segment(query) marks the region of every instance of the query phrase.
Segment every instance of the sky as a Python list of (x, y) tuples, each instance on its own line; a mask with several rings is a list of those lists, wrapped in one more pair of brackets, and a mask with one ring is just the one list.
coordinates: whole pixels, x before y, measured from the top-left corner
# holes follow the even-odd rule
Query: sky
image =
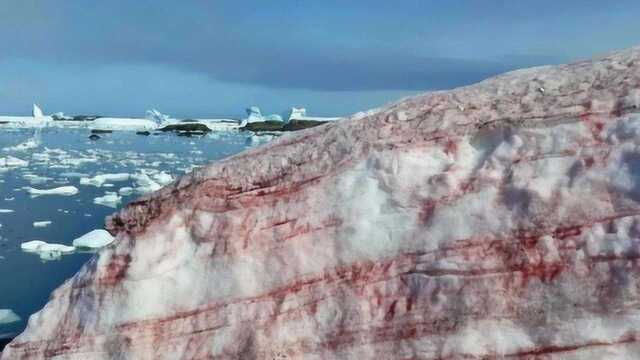
[(33, 102), (39, 103), (49, 113), (143, 116), (147, 109), (154, 108), (177, 117), (242, 116), (246, 107), (256, 104), (266, 113), (280, 113), (292, 106), (305, 106), (312, 115), (345, 115), (383, 105), (409, 95), (470, 84), (511, 69), (573, 61), (640, 44), (640, 1), (545, 0), (529, 1), (467, 0), (319, 0), (233, 0), (121, 0), (99, 1), (75, 0), (0, 0), (0, 114), (29, 114)]

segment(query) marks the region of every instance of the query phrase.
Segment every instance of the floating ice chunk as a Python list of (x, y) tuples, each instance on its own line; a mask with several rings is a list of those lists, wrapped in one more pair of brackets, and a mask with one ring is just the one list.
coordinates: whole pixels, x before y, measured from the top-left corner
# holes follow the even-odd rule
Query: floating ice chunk
[(14, 211), (15, 210), (7, 209), (0, 209), (0, 213), (13, 213)]
[(141, 173), (132, 175), (138, 185), (137, 189), (135, 190), (142, 194), (159, 190), (162, 186), (156, 182), (152, 179), (145, 173)]
[(33, 222), (33, 227), (46, 227), (48, 226), (53, 222), (49, 221), (35, 221), (37, 222)]
[(61, 244), (53, 244), (38, 240), (35, 240), (27, 242), (21, 244), (21, 250), (28, 252), (59, 252), (65, 254), (72, 253), (75, 251), (75, 247)]
[(47, 243), (43, 241), (37, 240), (26, 242), (21, 244), (21, 249), (26, 252), (35, 253), (39, 255), (40, 259), (45, 260), (56, 260), (61, 258), (65, 254), (69, 254), (75, 252), (75, 247), (61, 244), (53, 244)]
[(8, 147), (3, 148), (4, 151), (23, 151), (31, 149), (36, 148), (40, 145), (40, 140), (38, 136), (34, 136), (34, 137), (29, 139), (22, 143), (18, 144), (14, 146)]
[(154, 173), (153, 178), (159, 185), (164, 186), (169, 184), (173, 181), (173, 177), (170, 175), (164, 172), (160, 172), (160, 173), (155, 174)]
[(117, 182), (126, 181), (130, 179), (130, 174), (126, 173), (118, 173), (114, 174), (105, 174), (97, 175), (92, 178), (80, 178), (80, 185), (92, 185), (98, 187), (103, 185), (108, 182)]
[(94, 201), (95, 204), (101, 205), (109, 207), (116, 208), (119, 203), (121, 202), (122, 198), (117, 193), (111, 192), (107, 192), (104, 196), (95, 198)]
[(100, 229), (94, 230), (78, 238), (73, 241), (73, 245), (78, 248), (100, 248), (108, 245), (112, 243), (115, 239), (110, 233), (105, 230)]
[(171, 117), (169, 115), (163, 114), (157, 110), (155, 109), (151, 109), (146, 112), (146, 119), (153, 121), (159, 125), (166, 123), (168, 123), (171, 121)]
[(22, 160), (18, 158), (10, 156), (6, 156), (8, 157), (1, 157), (0, 160), (0, 167), (8, 167), (6, 168), (21, 167), (28, 166), (29, 162), (27, 161)]
[(336, 121), (342, 119), (341, 117), (328, 117), (308, 116), (306, 108), (300, 108), (292, 107), (289, 112), (289, 115), (286, 122), (297, 120), (308, 121)]
[(73, 166), (79, 166), (83, 165), (87, 163), (95, 163), (99, 161), (99, 160), (100, 159), (96, 158), (86, 157), (88, 158), (69, 158), (63, 159), (60, 161), (60, 165)]
[(124, 188), (120, 188), (118, 192), (120, 196), (125, 196), (129, 195), (133, 193), (134, 189), (130, 187), (122, 187)]
[(24, 174), (23, 177), (25, 180), (29, 181), (31, 185), (41, 184), (46, 182), (50, 180), (52, 180), (52, 178), (40, 176), (35, 174)]
[(64, 186), (60, 187), (51, 189), (44, 189), (42, 190), (29, 187), (28, 186), (27, 190), (30, 194), (35, 196), (46, 195), (55, 195), (70, 196), (74, 195), (78, 193), (78, 189), (73, 186)]
[(0, 309), (0, 324), (8, 324), (17, 322), (21, 320), (21, 319), (16, 313), (9, 309)]

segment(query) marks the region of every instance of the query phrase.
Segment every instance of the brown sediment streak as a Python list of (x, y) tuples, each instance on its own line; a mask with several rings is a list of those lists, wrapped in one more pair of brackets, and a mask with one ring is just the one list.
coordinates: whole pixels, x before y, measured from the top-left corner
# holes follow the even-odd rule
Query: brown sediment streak
[(512, 354), (506, 354), (505, 357), (512, 358), (528, 358), (532, 356), (540, 356), (549, 355), (586, 350), (593, 348), (615, 346), (639, 342), (639, 333), (630, 333), (617, 340), (609, 342), (599, 341), (588, 342), (580, 344), (572, 345), (540, 346), (541, 347)]

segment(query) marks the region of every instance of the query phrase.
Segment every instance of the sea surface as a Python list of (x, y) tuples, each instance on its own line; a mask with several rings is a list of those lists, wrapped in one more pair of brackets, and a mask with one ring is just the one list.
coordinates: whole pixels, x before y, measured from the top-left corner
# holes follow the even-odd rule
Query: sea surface
[[(80, 179), (106, 173), (146, 174), (151, 178), (163, 172), (175, 178), (199, 166), (227, 157), (264, 141), (236, 131), (210, 133), (202, 137), (187, 137), (168, 134), (137, 135), (133, 132), (116, 132), (109, 134), (100, 134), (100, 139), (93, 141), (89, 139), (89, 129), (44, 128), (40, 131), (29, 129), (12, 130), (0, 128), (0, 158), (10, 156), (29, 162), (27, 166), (0, 169), (0, 309), (11, 309), (20, 317), (20, 321), (0, 325), (0, 338), (14, 336), (24, 329), (29, 317), (44, 306), (51, 292), (80, 269), (94, 254), (89, 252), (78, 252), (68, 255), (27, 253), (21, 250), (20, 243), (35, 240), (70, 245), (74, 239), (90, 231), (103, 228), (105, 218), (140, 195), (139, 191), (123, 197), (121, 203), (107, 206), (94, 203), (95, 198), (104, 196), (108, 192), (116, 192), (123, 187), (140, 187), (134, 179), (97, 186), (80, 184)], [(25, 188), (49, 189), (62, 186), (76, 186), (80, 192), (72, 196), (51, 195), (32, 197)], [(37, 147), (27, 149), (10, 149), (19, 143)], [(48, 226), (36, 227), (33, 222), (50, 221)]]

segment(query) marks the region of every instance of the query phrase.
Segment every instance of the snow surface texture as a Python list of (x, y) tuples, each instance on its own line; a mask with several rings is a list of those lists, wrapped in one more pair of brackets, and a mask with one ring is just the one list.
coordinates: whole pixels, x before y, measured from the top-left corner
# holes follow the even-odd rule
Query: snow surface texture
[(640, 54), (640, 47), (594, 61), (517, 71), (462, 88), (413, 97), (379, 110), (357, 114), (346, 120), (292, 134), (194, 172), (155, 193), (143, 196), (108, 221), (108, 228), (117, 238), (53, 294), (49, 303), (29, 320), (28, 328), (9, 345), (1, 359), (31, 359), (47, 357), (70, 359), (513, 359), (638, 359), (640, 354), (640, 268)]

